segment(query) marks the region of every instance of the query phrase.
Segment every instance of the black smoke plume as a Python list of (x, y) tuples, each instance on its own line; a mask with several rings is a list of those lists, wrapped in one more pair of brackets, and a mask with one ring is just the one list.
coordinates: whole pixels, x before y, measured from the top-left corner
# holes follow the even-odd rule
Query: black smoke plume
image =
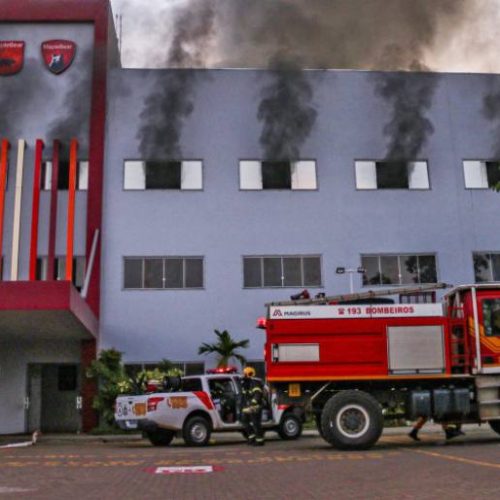
[(47, 145), (52, 145), (54, 139), (61, 141), (61, 158), (67, 158), (69, 154), (69, 146), (71, 139), (76, 138), (79, 143), (79, 157), (88, 157), (91, 96), (92, 52), (88, 50), (81, 54), (79, 61), (75, 60), (70, 68), (58, 78), (68, 77), (68, 81), (62, 105), (56, 114), (56, 119), (51, 122), (46, 135)]
[(292, 161), (300, 159), (300, 148), (309, 135), (316, 121), (317, 111), (312, 105), (313, 95), (312, 87), (305, 74), (296, 62), (290, 62), (278, 56), (272, 61), (270, 74), (271, 82), (264, 86), (261, 91), (261, 100), (258, 108), (257, 119), (262, 122), (263, 126), (260, 138), (264, 158), (268, 160), (283, 160)]
[(39, 61), (35, 59), (31, 58), (24, 61), (24, 65), (19, 73), (12, 75), (0, 77), (0, 137), (9, 139), (12, 143), (20, 137), (20, 134), (24, 133), (29, 120), (32, 120), (39, 112), (39, 106), (51, 99), (53, 95), (52, 89), (47, 85), (43, 79), (38, 78), (39, 74), (36, 71), (39, 65)]
[(485, 118), (491, 122), (492, 126), (492, 153), (497, 160), (500, 160), (500, 81), (498, 77), (492, 77), (489, 78), (487, 93), (483, 96), (482, 113)]
[(155, 158), (180, 159), (182, 154), (180, 141), (185, 120), (190, 116), (194, 108), (193, 99), (197, 81), (200, 77), (200, 73), (192, 70), (203, 66), (210, 40), (213, 35), (215, 13), (212, 1), (199, 0), (190, 4), (189, 8), (178, 10), (174, 24), (175, 30), (171, 46), (166, 59), (167, 67), (179, 68), (157, 76), (152, 93), (145, 98), (143, 110), (140, 114), (141, 126), (137, 134), (140, 144), (139, 149), (143, 158), (150, 159)]
[[(411, 74), (402, 72), (396, 73), (380, 73), (375, 76), (375, 92), (388, 102), (392, 108), (390, 117), (383, 129), (384, 136), (388, 138), (386, 154), (386, 159), (401, 160), (412, 160), (417, 159), (420, 152), (430, 136), (434, 133), (434, 127), (427, 114), (432, 104), (433, 97), (435, 93), (439, 78), (436, 74), (419, 72)], [(412, 69), (419, 71), (423, 69), (421, 65), (415, 64)]]

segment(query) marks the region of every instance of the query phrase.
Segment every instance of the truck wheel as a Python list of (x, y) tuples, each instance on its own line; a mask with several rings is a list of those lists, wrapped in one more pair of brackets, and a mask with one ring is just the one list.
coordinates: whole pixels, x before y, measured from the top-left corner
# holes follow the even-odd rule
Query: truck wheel
[(492, 430), (498, 434), (500, 434), (500, 420), (490, 420), (488, 422)]
[(152, 445), (157, 446), (168, 446), (172, 441), (175, 436), (175, 432), (170, 430), (162, 429), (158, 429), (155, 431), (150, 431), (145, 433)]
[(211, 426), (205, 417), (198, 416), (193, 416), (186, 421), (183, 430), (183, 439), (188, 446), (205, 446), (209, 441), (211, 434)]
[(302, 424), (300, 420), (297, 416), (290, 412), (284, 414), (277, 429), (278, 435), (284, 440), (294, 440), (299, 438), (302, 432)]
[(342, 449), (361, 450), (370, 448), (378, 441), (383, 429), (383, 417), (379, 403), (370, 395), (361, 391), (350, 390), (340, 392), (329, 399), (324, 407), (321, 418), (322, 435), (325, 440), (337, 448)]

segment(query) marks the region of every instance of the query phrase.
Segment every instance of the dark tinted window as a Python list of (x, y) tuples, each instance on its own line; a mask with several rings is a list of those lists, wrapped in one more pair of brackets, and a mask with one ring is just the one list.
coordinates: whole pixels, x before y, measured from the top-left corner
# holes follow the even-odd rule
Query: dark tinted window
[(262, 161), (262, 179), (263, 189), (291, 189), (291, 170), (289, 162), (280, 162)]
[(244, 258), (244, 287), (262, 287), (261, 266), (261, 258)]
[(181, 189), (181, 162), (175, 162), (171, 161), (167, 162), (161, 161), (146, 161), (145, 164), (145, 184), (146, 189)]
[(488, 184), (489, 187), (493, 187), (500, 183), (500, 163), (498, 162), (486, 162), (486, 169)]
[(244, 287), (248, 288), (265, 287), (317, 287), (321, 286), (321, 262), (319, 256), (270, 256), (268, 257), (244, 257), (243, 261), (244, 271)]
[(75, 391), (77, 388), (77, 376), (78, 374), (76, 365), (59, 365), (58, 368), (58, 391)]
[(144, 288), (163, 288), (163, 259), (148, 259), (150, 258), (144, 260)]
[(174, 289), (191, 288), (203, 288), (203, 259), (199, 257), (159, 257), (151, 258), (141, 257), (125, 258), (124, 288)]
[(377, 162), (376, 167), (377, 187), (380, 189), (408, 189), (409, 186), (407, 166), (406, 162)]
[(189, 379), (182, 379), (182, 391), (187, 392), (191, 392), (202, 391), (202, 384), (201, 379), (197, 378), (191, 378)]
[(143, 259), (125, 259), (124, 264), (124, 288), (143, 288), (142, 277), (142, 273)]
[(437, 276), (436, 259), (434, 255), (370, 255), (361, 257), (362, 266), (365, 270), (363, 277), (363, 285), (413, 284), (426, 283), (437, 283)]

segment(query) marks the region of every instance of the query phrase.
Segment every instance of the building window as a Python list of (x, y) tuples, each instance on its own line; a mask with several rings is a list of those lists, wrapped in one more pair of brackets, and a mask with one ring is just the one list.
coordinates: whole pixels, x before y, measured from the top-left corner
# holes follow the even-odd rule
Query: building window
[(500, 281), (500, 252), (482, 253), (473, 253), (473, 261), (475, 277), (475, 283)]
[[(85, 269), (86, 261), (84, 256), (74, 256), (73, 261), (72, 282), (76, 289), (80, 291), (83, 286), (85, 275)], [(58, 256), (55, 258), (54, 271), (54, 275), (52, 278), (55, 280), (65, 280), (66, 266), (66, 256)], [(48, 276), (48, 256), (42, 256), (37, 258), (36, 277), (37, 280), (47, 280)]]
[(416, 255), (361, 255), (361, 264), (365, 271), (363, 278), (363, 285), (413, 284), (436, 283), (437, 279), (436, 256), (431, 254), (420, 254)]
[(465, 181), (465, 187), (469, 189), (485, 189), (492, 188), (500, 184), (500, 162), (496, 161), (489, 161), (470, 160), (466, 161), (463, 161), (464, 177)]
[(486, 299), (482, 301), (483, 317), (485, 336), (488, 337), (500, 337), (500, 299)]
[(78, 387), (78, 367), (75, 365), (58, 365), (58, 391), (76, 391)]
[[(77, 162), (76, 190), (88, 190), (89, 161), (85, 160)], [(69, 190), (69, 160), (59, 160), (58, 177), (58, 190)], [(52, 161), (47, 161), (42, 163), (41, 174), (41, 190), (51, 190), (52, 174)]]
[(244, 288), (286, 287), (320, 287), (322, 283), (321, 276), (321, 256), (243, 256)]
[(314, 160), (286, 161), (270, 161), (242, 160), (239, 165), (240, 175), (240, 190), (317, 190), (316, 163)]
[(175, 190), (202, 190), (202, 161), (168, 161), (154, 160), (142, 161), (134, 160), (124, 162), (124, 190), (164, 190), (168, 189)]
[(407, 162), (399, 161), (355, 161), (356, 188), (360, 190), (391, 189), (399, 189), (426, 190), (430, 189), (427, 161), (413, 161)]
[(195, 289), (203, 288), (203, 257), (124, 257), (124, 289)]

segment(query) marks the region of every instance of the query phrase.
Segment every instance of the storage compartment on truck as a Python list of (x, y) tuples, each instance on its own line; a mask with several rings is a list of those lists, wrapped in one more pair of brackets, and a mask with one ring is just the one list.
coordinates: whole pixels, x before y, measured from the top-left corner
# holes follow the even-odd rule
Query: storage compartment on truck
[(441, 373), (445, 371), (445, 358), (444, 353), (443, 330), (442, 326), (438, 325), (424, 326), (391, 326), (387, 328), (389, 364), (389, 373), (396, 375), (406, 374), (429, 373)]

